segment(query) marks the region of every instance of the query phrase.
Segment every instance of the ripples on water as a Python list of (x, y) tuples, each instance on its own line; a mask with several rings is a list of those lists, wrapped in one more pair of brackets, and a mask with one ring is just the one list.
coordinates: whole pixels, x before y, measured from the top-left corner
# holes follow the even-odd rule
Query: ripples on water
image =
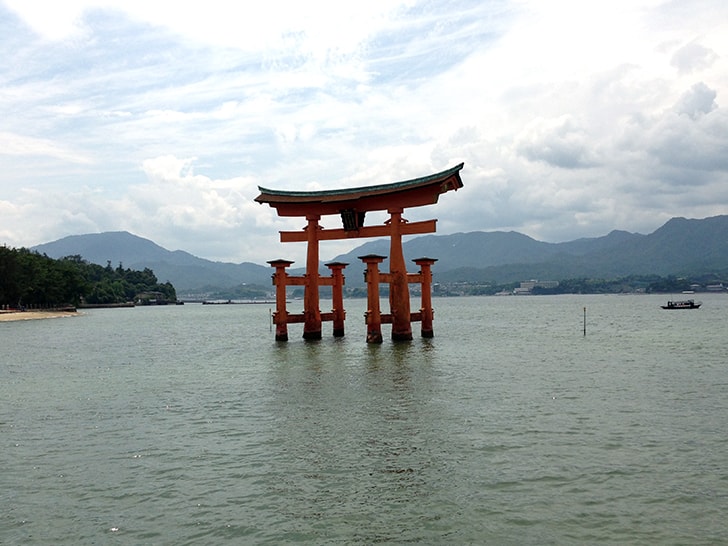
[[(436, 299), (435, 339), (374, 346), (364, 343), (363, 301), (348, 302), (347, 337), (310, 342), (300, 341), (300, 325), (291, 325), (291, 342), (274, 343), (265, 306), (199, 306), (98, 310), (79, 318), (0, 324), (0, 433), (2, 438), (0, 488), (0, 544), (274, 544), (429, 543), (554, 544), (717, 544), (728, 538), (728, 417), (725, 322), (728, 296), (710, 296), (700, 311), (661, 311), (655, 297), (557, 297)], [(583, 306), (587, 307), (587, 336), (582, 335)]]

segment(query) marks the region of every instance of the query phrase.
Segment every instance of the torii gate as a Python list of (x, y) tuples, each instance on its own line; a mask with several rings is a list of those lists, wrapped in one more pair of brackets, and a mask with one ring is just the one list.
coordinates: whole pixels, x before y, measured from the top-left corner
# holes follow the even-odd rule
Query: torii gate
[[(401, 216), (405, 208), (436, 204), (441, 193), (463, 187), (460, 172), (464, 164), (460, 164), (442, 172), (406, 181), (358, 188), (318, 191), (295, 191), (275, 190), (259, 187), (261, 194), (254, 200), (275, 207), (280, 217), (306, 217), (307, 224), (302, 231), (280, 231), (280, 242), (307, 242), (306, 274), (298, 277), (290, 276), (285, 271), (293, 262), (286, 260), (273, 260), (268, 262), (276, 271), (272, 278), (276, 289), (276, 311), (273, 318), (276, 328), (276, 340), (288, 341), (287, 324), (304, 322), (303, 339), (320, 339), (322, 320), (334, 321), (334, 336), (344, 335), (343, 282), (343, 269), (347, 264), (337, 262), (326, 264), (333, 273), (329, 278), (319, 275), (319, 241), (367, 237), (390, 236), (390, 273), (380, 273), (377, 266), (387, 257), (372, 255), (358, 257), (367, 265), (366, 273), (368, 309), (366, 314), (367, 342), (382, 342), (381, 323), (392, 323), (392, 340), (412, 340), (411, 321), (422, 321), (422, 337), (432, 337), (431, 276), (430, 267), (436, 260), (432, 258), (420, 258), (414, 261), (422, 268), (418, 274), (407, 274), (402, 247), (402, 235), (432, 233), (436, 231), (436, 219), (410, 223)], [(304, 285), (304, 314), (290, 314), (286, 308), (286, 288), (290, 285)], [(319, 285), (331, 285), (333, 293), (333, 312), (322, 314), (319, 308)], [(410, 313), (409, 282), (421, 283), (422, 290), (422, 310), (418, 313)], [(379, 282), (389, 283), (390, 314), (381, 314), (379, 308)], [(387, 211), (391, 217), (381, 225), (364, 226), (365, 214), (370, 211)], [(323, 229), (318, 222), (324, 215), (341, 215), (342, 229)]]

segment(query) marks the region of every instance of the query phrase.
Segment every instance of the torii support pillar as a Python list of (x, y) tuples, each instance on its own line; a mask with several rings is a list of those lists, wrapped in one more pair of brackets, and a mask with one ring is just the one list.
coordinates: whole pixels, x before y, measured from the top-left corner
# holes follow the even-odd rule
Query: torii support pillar
[(275, 341), (288, 341), (288, 333), (287, 329), (288, 315), (286, 305), (286, 279), (288, 275), (285, 270), (294, 262), (287, 260), (279, 259), (266, 262), (275, 268), (275, 273), (272, 275), (273, 283), (276, 287), (276, 311), (273, 316), (273, 320), (276, 328)]
[(424, 257), (413, 260), (420, 267), (421, 287), (421, 336), (424, 338), (430, 338), (434, 337), (433, 324), (434, 312), (432, 307), (431, 290), (432, 278), (431, 267), (438, 259)]
[(367, 332), (366, 339), (366, 343), (382, 343), (383, 340), (381, 330), (381, 316), (379, 296), (379, 265), (385, 258), (385, 256), (372, 254), (358, 257), (366, 264), (365, 279), (367, 286), (367, 310), (365, 314), (365, 319)]
[(349, 264), (341, 262), (330, 262), (325, 265), (331, 270), (332, 284), (332, 295), (333, 337), (341, 337), (345, 335), (344, 323), (346, 314), (344, 309), (343, 300), (343, 290), (344, 282), (343, 269)]

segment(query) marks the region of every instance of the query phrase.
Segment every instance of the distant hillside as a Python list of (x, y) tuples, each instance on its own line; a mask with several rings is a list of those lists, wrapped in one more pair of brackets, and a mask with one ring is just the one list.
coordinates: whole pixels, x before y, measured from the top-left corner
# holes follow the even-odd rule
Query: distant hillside
[[(458, 233), (450, 235), (430, 235), (422, 236), (406, 241), (402, 246), (407, 261), (424, 256), (438, 258), (437, 271), (468, 268), (478, 270), (496, 266), (515, 264), (538, 264), (545, 263), (564, 256), (580, 256), (600, 251), (604, 251), (628, 241), (640, 239), (645, 236), (619, 231), (613, 231), (607, 236), (596, 238), (585, 238), (570, 242), (557, 244), (541, 242), (522, 234), (512, 232), (480, 232)], [(389, 242), (386, 238), (368, 242), (345, 254), (336, 257), (335, 261), (343, 261), (351, 264), (360, 263), (357, 256), (373, 253), (384, 255), (389, 255)], [(388, 261), (384, 261), (383, 271), (388, 268)]]
[(239, 285), (243, 283), (270, 286), (271, 271), (269, 267), (250, 263), (239, 264), (216, 262), (196, 257), (182, 250), (170, 251), (146, 239), (124, 232), (106, 232), (104, 233), (70, 236), (56, 241), (36, 246), (31, 249), (55, 259), (71, 255), (79, 255), (89, 262), (105, 265), (109, 262), (115, 267), (121, 262), (125, 268), (141, 270), (150, 267), (161, 282), (170, 281), (179, 293), (199, 290), (207, 287), (226, 288)]
[[(446, 235), (428, 235), (409, 239), (402, 246), (411, 271), (415, 269), (412, 259), (427, 256), (439, 259), (432, 269), (438, 282), (459, 281), (509, 283), (528, 279), (559, 280), (570, 278), (613, 278), (631, 275), (685, 275), (720, 272), (728, 272), (728, 216), (724, 215), (698, 220), (674, 218), (653, 233), (646, 235), (614, 231), (603, 237), (584, 238), (562, 243), (545, 243), (516, 232), (475, 232)], [(270, 287), (271, 270), (268, 266), (249, 263), (235, 264), (209, 261), (182, 251), (169, 251), (146, 239), (124, 232), (105, 233), (73, 236), (32, 248), (53, 258), (78, 255), (93, 263), (119, 265), (135, 269), (151, 268), (161, 282), (170, 281), (180, 293), (212, 288), (228, 288), (245, 283)], [(345, 272), (347, 287), (363, 286), (362, 265), (359, 256), (371, 253), (389, 255), (389, 240), (382, 238), (368, 241), (350, 252), (333, 258), (350, 264)], [(386, 260), (381, 270), (389, 270)], [(301, 269), (290, 271), (300, 275)]]
[(612, 278), (636, 275), (686, 276), (693, 274), (728, 272), (728, 216), (724, 215), (700, 220), (674, 218), (650, 235), (627, 234), (623, 232), (613, 232), (602, 238), (580, 240), (556, 245), (558, 252), (551, 258), (535, 263), (524, 261), (480, 267), (449, 267), (444, 264), (437, 270), (439, 281), (492, 281), (500, 283), (514, 282), (527, 279), (556, 280), (571, 278)]
[(595, 257), (595, 264), (608, 270), (610, 265), (615, 269), (628, 269), (638, 272), (647, 272), (662, 275), (686, 273), (724, 269), (728, 267), (728, 216), (724, 215), (703, 219), (673, 218), (654, 232), (639, 240), (628, 241)]

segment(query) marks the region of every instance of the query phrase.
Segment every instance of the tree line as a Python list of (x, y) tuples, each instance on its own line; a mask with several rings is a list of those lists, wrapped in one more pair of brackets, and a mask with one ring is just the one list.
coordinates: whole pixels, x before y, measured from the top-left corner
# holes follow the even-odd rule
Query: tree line
[(24, 248), (16, 249), (2, 245), (0, 249), (0, 306), (7, 308), (77, 306), (81, 304), (118, 304), (153, 297), (167, 301), (176, 301), (176, 290), (170, 282), (160, 283), (151, 269), (146, 268), (142, 271), (123, 268), (121, 262), (115, 269), (109, 262), (104, 266), (87, 262), (78, 255), (55, 259)]
[[(558, 285), (549, 287), (535, 286), (530, 292), (534, 295), (645, 293), (651, 294), (666, 293), (678, 293), (695, 288), (699, 291), (712, 284), (728, 284), (728, 270), (714, 273), (697, 274), (688, 276), (632, 275), (614, 278), (575, 278), (559, 280)], [(433, 285), (433, 294), (437, 296), (478, 295), (492, 295), (500, 293), (509, 293), (519, 286), (517, 282), (501, 284), (494, 282), (462, 282), (456, 283), (440, 282)]]

